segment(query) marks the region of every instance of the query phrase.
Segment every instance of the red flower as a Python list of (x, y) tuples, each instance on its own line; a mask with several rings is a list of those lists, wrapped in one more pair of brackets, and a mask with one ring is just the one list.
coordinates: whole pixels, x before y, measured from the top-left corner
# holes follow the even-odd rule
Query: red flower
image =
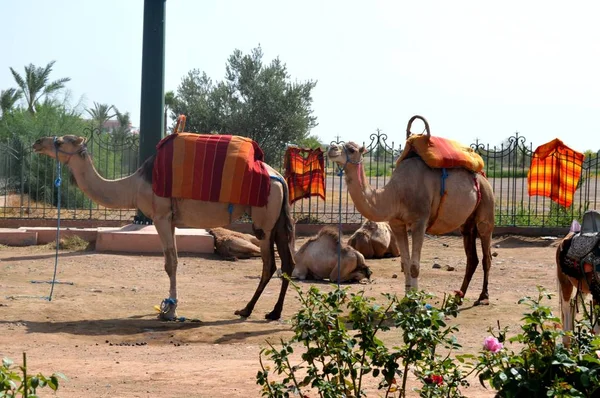
[(443, 377), (440, 375), (432, 375), (431, 377), (432, 383), (439, 384), (437, 385), (442, 385), (443, 383)]
[(464, 293), (460, 290), (454, 290), (454, 294), (460, 297), (460, 298), (464, 298)]

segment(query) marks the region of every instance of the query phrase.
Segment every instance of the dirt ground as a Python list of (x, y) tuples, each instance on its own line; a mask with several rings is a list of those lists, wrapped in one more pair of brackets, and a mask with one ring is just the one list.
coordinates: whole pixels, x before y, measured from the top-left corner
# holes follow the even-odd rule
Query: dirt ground
[[(260, 389), (255, 380), (260, 349), (269, 341), (275, 342), (291, 337), (289, 320), (299, 308), (296, 292), (289, 289), (281, 321), (267, 322), (263, 315), (271, 310), (276, 300), (281, 282), (275, 277), (267, 287), (250, 318), (244, 320), (234, 315), (234, 311), (244, 307), (256, 288), (261, 269), (260, 260), (222, 261), (214, 255), (200, 256), (181, 255), (178, 275), (179, 315), (190, 319), (199, 318), (202, 322), (162, 322), (157, 320), (154, 308), (168, 294), (168, 281), (161, 256), (101, 254), (90, 251), (60, 251), (57, 281), (73, 283), (55, 285), (53, 300), (49, 302), (39, 297), (49, 295), (50, 284), (30, 282), (51, 280), (54, 264), (54, 251), (46, 247), (9, 248), (0, 247), (0, 356), (13, 358), (20, 365), (23, 351), (27, 352), (29, 372), (61, 372), (69, 378), (59, 387), (58, 397), (260, 397)], [(487, 328), (497, 322), (516, 331), (524, 307), (516, 304), (524, 296), (537, 294), (536, 285), (542, 285), (555, 294), (557, 285), (554, 273), (555, 240), (509, 236), (494, 238), (493, 249), (497, 254), (492, 263), (489, 306), (473, 307), (482, 286), (482, 273), (480, 268), (473, 278), (461, 312), (455, 322), (461, 327), (457, 337), (465, 352), (476, 353), (487, 335)], [(465, 259), (460, 236), (427, 237), (422, 256), (420, 288), (440, 296), (460, 287), (465, 267)], [(351, 285), (353, 291), (365, 290), (369, 295), (378, 296), (386, 291), (403, 295), (404, 283), (399, 259), (367, 260), (373, 271), (373, 283)], [(475, 378), (463, 393), (469, 397), (492, 397), (493, 393), (483, 388)], [(399, 333), (388, 332), (383, 337), (387, 343), (399, 342)], [(457, 267), (453, 272), (444, 269), (445, 264)], [(552, 304), (558, 316), (558, 298)], [(321, 289), (330, 289), (330, 284), (318, 284)], [(442, 269), (432, 269), (434, 262), (442, 265)], [(300, 285), (307, 289), (311, 283), (305, 282)], [(45, 391), (42, 396), (53, 395)], [(381, 396), (376, 392), (368, 396)]]

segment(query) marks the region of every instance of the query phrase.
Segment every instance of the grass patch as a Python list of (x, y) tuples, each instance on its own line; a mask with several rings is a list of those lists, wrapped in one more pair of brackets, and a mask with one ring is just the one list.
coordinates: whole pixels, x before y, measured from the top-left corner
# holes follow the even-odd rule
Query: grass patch
[[(85, 251), (91, 248), (91, 243), (83, 239), (76, 235), (72, 235), (66, 237), (59, 240), (59, 250), (81, 251)], [(47, 249), (56, 250), (56, 242), (51, 242), (46, 245)]]

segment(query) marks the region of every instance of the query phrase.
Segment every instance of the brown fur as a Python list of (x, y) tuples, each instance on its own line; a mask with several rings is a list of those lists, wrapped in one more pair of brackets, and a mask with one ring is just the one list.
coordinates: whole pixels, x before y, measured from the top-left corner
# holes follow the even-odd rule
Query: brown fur
[(225, 228), (218, 227), (218, 228), (209, 229), (208, 233), (214, 237), (215, 252), (225, 258), (230, 260), (245, 259), (253, 257), (259, 257), (260, 255), (259, 239), (252, 235), (230, 230)]
[[(348, 244), (363, 254), (366, 259), (392, 257), (399, 257), (400, 253), (397, 241), (388, 223), (378, 223), (370, 220), (366, 220), (361, 226), (348, 240)], [(388, 230), (381, 230), (385, 228)]]
[[(328, 278), (332, 282), (337, 281), (338, 271), (342, 282), (351, 281), (360, 281), (365, 278), (369, 279), (372, 273), (366, 264), (363, 255), (352, 247), (342, 244), (339, 254), (342, 263), (339, 272), (337, 268), (338, 260), (338, 254), (339, 234), (337, 228), (330, 226), (325, 226), (319, 231), (317, 235), (308, 239), (300, 248), (296, 253), (295, 258), (299, 261), (294, 273), (294, 276), (304, 279), (318, 279)], [(315, 252), (310, 253), (309, 250), (322, 250), (323, 252), (319, 254), (318, 258), (315, 258)], [(316, 247), (313, 245), (320, 245)]]

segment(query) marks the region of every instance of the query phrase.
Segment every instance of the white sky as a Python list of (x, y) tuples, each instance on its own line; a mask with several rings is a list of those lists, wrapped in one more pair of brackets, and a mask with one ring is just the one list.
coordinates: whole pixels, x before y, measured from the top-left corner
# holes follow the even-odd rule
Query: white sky
[[(600, 150), (600, 3), (591, 1), (562, 2), (554, 1), (356, 1), (166, 0), (166, 69), (165, 90), (176, 90), (181, 78), (194, 67), (205, 71), (214, 81), (224, 78), (226, 58), (237, 48), (246, 53), (261, 44), (267, 62), (278, 56), (286, 64), (293, 79), (319, 81), (314, 92), (313, 109), (320, 125), (311, 132), (327, 143), (339, 135), (342, 139), (363, 142), (379, 127), (396, 143), (403, 142), (407, 120), (416, 113), (427, 117), (433, 134), (471, 144), (476, 138), (495, 146), (517, 131), (536, 147), (557, 137), (576, 150)], [(72, 77), (69, 86), (74, 104), (81, 98), (86, 107), (94, 101), (111, 104), (131, 113), (134, 125), (139, 125), (143, 10), (143, 0), (0, 0), (0, 90), (15, 86), (8, 66), (21, 71), (26, 63), (43, 66), (56, 59), (53, 78)], [(415, 122), (415, 132), (422, 131)]]

